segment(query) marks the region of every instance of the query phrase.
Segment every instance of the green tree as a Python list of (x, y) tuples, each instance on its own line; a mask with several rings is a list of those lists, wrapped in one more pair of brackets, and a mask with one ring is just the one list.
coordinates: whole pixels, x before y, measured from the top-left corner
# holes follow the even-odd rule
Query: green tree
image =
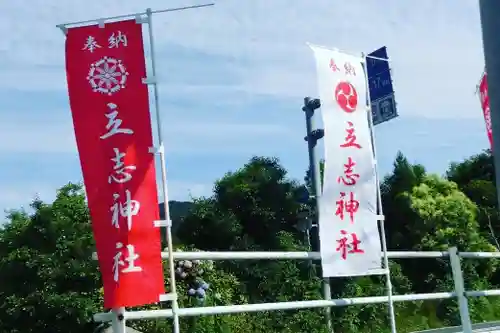
[(12, 211), (0, 234), (0, 331), (15, 333), (47, 333), (90, 332), (94, 325), (90, 320), (91, 316), (100, 309), (98, 290), (100, 283), (96, 262), (91, 259), (94, 246), (88, 212), (81, 185), (69, 184), (59, 190), (53, 204), (47, 204), (35, 199), (31, 206), (35, 212), (31, 215), (23, 211)]
[(457, 184), (460, 190), (464, 192), (478, 207), (478, 219), (481, 231), (498, 248), (500, 248), (498, 235), (500, 235), (500, 216), (498, 208), (493, 159), (490, 149), (479, 154), (472, 156), (460, 163), (452, 163), (446, 174), (447, 178)]
[[(304, 186), (286, 177), (286, 171), (274, 159), (254, 158), (240, 170), (228, 174), (216, 184), (213, 196), (196, 201), (191, 215), (186, 218), (179, 230), (179, 237), (183, 242), (195, 245), (204, 250), (216, 250), (299, 251), (305, 249), (302, 237), (294, 227), (299, 220), (299, 213), (304, 210), (304, 205), (299, 203), (298, 196)], [(242, 284), (243, 292), (248, 295), (248, 301), (253, 303), (310, 299), (321, 299), (320, 288), (320, 281), (315, 274), (317, 270), (305, 263), (286, 261), (261, 261), (253, 263), (233, 261), (224, 266), (227, 271), (238, 277)], [(385, 331), (389, 330), (387, 304), (334, 308), (334, 324), (336, 332), (362, 332)], [(306, 322), (311, 331), (324, 330), (324, 322), (320, 311), (316, 312), (303, 310), (289, 313), (271, 313), (254, 317), (262, 329), (254, 331), (298, 331)], [(336, 298), (385, 295), (385, 277), (343, 278), (332, 279), (332, 296)], [(391, 273), (396, 293), (406, 293), (411, 291), (411, 283), (403, 274), (398, 263), (391, 263)], [(399, 308), (406, 313), (413, 313), (416, 305), (404, 305)], [(314, 210), (314, 202), (309, 202), (309, 209)]]
[[(461, 164), (452, 164), (447, 174), (448, 179), (462, 181), (462, 186), (438, 177), (426, 175), (424, 166), (409, 163), (402, 153), (398, 153), (392, 174), (387, 176), (381, 186), (383, 205), (388, 234), (389, 250), (445, 250), (451, 246), (458, 246), (461, 251), (490, 251), (495, 249), (491, 246), (490, 233), (486, 234), (484, 225), (481, 221), (481, 211), (477, 205), (482, 200), (491, 202), (491, 195), (494, 190), (491, 185), (492, 166), (488, 165), (490, 158), (486, 153), (476, 156)], [(407, 259), (401, 261), (404, 274), (410, 278), (413, 292), (426, 292), (452, 290), (451, 271), (447, 259), (440, 260), (430, 259), (423, 263), (424, 259)], [(496, 267), (495, 262), (464, 260), (463, 267), (469, 289), (488, 289), (490, 280), (495, 276)], [(432, 325), (443, 323), (457, 323), (456, 307), (450, 306), (449, 302), (426, 302), (419, 311), (421, 316), (430, 313), (438, 314)], [(487, 300), (472, 299), (471, 312), (475, 320), (481, 320), (491, 315), (493, 311), (485, 311), (485, 303), (481, 306), (473, 306), (478, 302), (486, 301), (491, 308)]]
[[(411, 209), (418, 215), (418, 225), (413, 226), (412, 238), (420, 240), (412, 246), (423, 251), (438, 250), (444, 251), (453, 246), (457, 246), (459, 251), (488, 252), (496, 250), (481, 234), (478, 222), (476, 217), (477, 207), (465, 194), (458, 189), (457, 185), (436, 175), (427, 175), (422, 178), (422, 183), (403, 195), (409, 200)], [(422, 276), (420, 286), (434, 290), (453, 290), (453, 284), (451, 280), (450, 269), (447, 260), (436, 260), (425, 265), (421, 265), (413, 269), (411, 276), (415, 278)], [(487, 289), (489, 281), (497, 269), (497, 265), (495, 261), (464, 260), (462, 264), (462, 271), (467, 278), (469, 289)], [(459, 322), (457, 306), (450, 306), (450, 302), (443, 302), (438, 311), (445, 322), (455, 324)], [(476, 311), (477, 319), (483, 318), (481, 312)], [(474, 299), (471, 303), (477, 302)]]
[[(336, 319), (336, 325), (341, 327), (340, 332), (358, 332), (389, 331), (388, 311), (386, 303), (359, 307), (354, 306), (342, 308), (333, 308)], [(367, 295), (377, 296), (387, 294), (385, 276), (366, 276), (368, 277), (340, 278), (331, 279), (332, 295), (333, 298), (340, 298), (363, 297)], [(395, 170), (393, 175), (387, 178), (382, 189), (384, 194), (391, 195), (391, 190), (395, 191), (403, 189), (408, 189), (412, 187), (415, 182), (410, 181), (415, 177), (415, 170), (418, 175), (419, 168), (413, 168), (400, 152), (395, 163)], [(409, 279), (403, 274), (400, 264), (392, 261), (390, 265), (393, 288), (393, 293), (409, 293), (412, 289), (412, 285)], [(412, 304), (406, 303), (398, 306), (399, 312), (405, 314), (403, 321), (408, 319), (409, 314), (414, 315), (418, 306)], [(310, 170), (308, 169), (304, 178), (305, 185), (310, 191), (312, 186)], [(312, 240), (313, 248), (317, 249), (318, 245), (316, 240), (318, 240), (317, 229), (313, 229), (313, 238)], [(316, 208), (314, 198), (308, 204), (313, 217), (316, 213)], [(324, 159), (320, 163), (320, 170), (321, 184), (323, 183), (324, 169)], [(406, 175), (412, 176), (409, 183), (403, 183)], [(428, 326), (416, 326), (423, 329), (429, 328)], [(393, 213), (401, 213), (397, 209)], [(384, 214), (386, 212), (384, 204)], [(405, 239), (401, 235), (400, 239)], [(338, 327), (335, 331), (339, 331)], [(387, 198), (385, 204), (387, 204)]]
[[(177, 231), (180, 225), (184, 219), (189, 213), (194, 203), (187, 201), (180, 201), (170, 200), (168, 207), (172, 223), (172, 227), (173, 243), (178, 245), (179, 241), (177, 238)], [(162, 243), (163, 247), (166, 247), (166, 230), (163, 226), (160, 229)], [(160, 219), (165, 220), (165, 214), (164, 203), (160, 203), (159, 206)]]
[[(11, 211), (7, 222), (0, 231), (0, 332), (89, 332), (96, 326), (91, 319), (93, 313), (102, 311), (102, 291), (96, 262), (90, 259), (94, 248), (89, 215), (81, 186), (69, 184), (58, 191), (56, 199), (51, 205), (34, 199), (32, 215), (22, 211)], [(400, 152), (396, 158), (393, 172), (384, 179), (381, 189), (390, 250), (446, 250), (453, 245), (464, 251), (494, 251), (494, 233), (499, 229), (491, 154), (486, 152), (450, 167), (445, 178), (426, 174), (424, 166), (410, 163)], [(176, 203), (180, 211), (172, 215), (178, 228), (177, 250), (268, 251), (303, 251), (309, 248), (304, 236), (296, 227), (305, 212), (315, 215), (315, 206), (312, 200), (305, 204), (300, 201), (304, 187), (310, 187), (309, 176), (304, 185), (289, 178), (285, 169), (276, 159), (256, 157), (237, 171), (228, 173), (215, 184), (211, 197), (195, 199), (193, 203)], [(194, 280), (178, 278), (179, 303), (184, 307), (321, 299), (321, 283), (317, 275), (319, 263), (284, 260), (200, 262), (198, 276), (211, 285), (203, 303), (187, 296), (187, 292)], [(323, 311), (318, 309), (185, 318), (181, 320), (182, 330), (192, 333), (325, 332)], [(391, 276), (395, 294), (449, 290), (453, 289), (448, 259), (391, 261)], [(445, 324), (457, 324), (458, 312), (454, 301), (412, 302), (397, 304), (398, 331), (408, 332)], [(389, 332), (387, 304), (334, 308), (334, 332)], [(342, 298), (382, 295), (386, 293), (384, 276), (361, 277), (332, 279), (332, 298)], [(462, 260), (462, 266), (468, 289), (483, 290), (499, 284), (500, 274), (494, 261)], [(469, 299), (471, 317), (476, 321), (490, 320), (500, 315), (500, 304), (493, 299)], [(171, 320), (148, 320), (128, 323), (145, 333), (159, 333), (171, 330)], [(139, 309), (156, 309), (163, 305), (148, 305)]]
[[(303, 235), (299, 233), (295, 227), (299, 220), (299, 212), (303, 209), (296, 196), (301, 185), (287, 177), (287, 172), (276, 159), (255, 157), (238, 171), (226, 174), (223, 178), (216, 182), (213, 195), (208, 198), (196, 200), (194, 208), (181, 225), (178, 236), (183, 243), (192, 245), (203, 250), (289, 251), (306, 250)], [(242, 261), (228, 261), (222, 266), (228, 272), (238, 278), (242, 285), (241, 292), (248, 295), (248, 301), (254, 303), (311, 299), (320, 299), (320, 281), (316, 276), (312, 276), (310, 263), (278, 260), (256, 262)], [(303, 311), (273, 312), (254, 315), (254, 332), (293, 332), (299, 330), (314, 332), (324, 331), (323, 311), (319, 310), (301, 310)]]
[(492, 152), (488, 149), (479, 154), (474, 155), (459, 163), (451, 163), (446, 175), (448, 179), (457, 183), (461, 187), (469, 182), (473, 180), (481, 180), (494, 182), (495, 178), (495, 175)]
[(413, 188), (421, 183), (425, 174), (425, 168), (418, 164), (412, 165), (401, 152), (398, 152), (394, 164), (393, 172), (385, 178), (381, 184), (381, 190), (383, 210), (387, 235), (388, 250), (416, 250), (415, 246), (419, 241), (419, 237), (414, 235), (414, 228), (418, 220), (416, 213), (411, 209), (408, 197), (403, 195), (406, 192), (412, 191)]
[[(178, 268), (189, 262), (189, 267), (196, 267), (196, 269), (186, 270), (183, 271), (184, 275), (176, 274), (176, 281), (179, 305), (180, 308), (184, 308), (208, 306), (221, 306), (235, 304), (244, 304), (248, 303), (246, 295), (241, 293), (241, 283), (236, 277), (220, 268), (218, 263), (211, 261), (188, 260), (176, 262)], [(220, 315), (193, 317), (185, 317), (180, 320), (181, 332), (198, 333), (228, 333), (232, 332), (249, 333), (253, 332), (251, 315), (247, 314), (239, 315)], [(157, 333), (172, 332), (172, 327), (171, 320), (145, 320), (131, 322), (128, 324), (142, 332), (153, 333)], [(202, 281), (208, 283), (209, 288), (204, 299), (197, 298), (189, 295), (188, 290), (194, 287)], [(191, 247), (181, 246), (177, 246), (174, 251), (200, 251)], [(147, 305), (133, 310), (160, 309), (160, 305)], [(168, 265), (164, 262), (165, 275), (168, 276)], [(168, 280), (165, 288), (169, 290)]]
[(424, 250), (445, 250), (451, 246), (457, 246), (460, 250), (479, 251), (490, 251), (494, 249), (488, 241), (482, 237), (479, 231), (479, 225), (476, 219), (476, 205), (461, 192), (455, 183), (446, 180), (436, 175), (426, 175), (420, 185), (413, 188), (411, 192), (406, 192), (405, 196), (409, 198), (412, 210), (417, 214), (420, 219), (419, 228), (414, 229), (413, 232), (420, 241), (417, 248)]

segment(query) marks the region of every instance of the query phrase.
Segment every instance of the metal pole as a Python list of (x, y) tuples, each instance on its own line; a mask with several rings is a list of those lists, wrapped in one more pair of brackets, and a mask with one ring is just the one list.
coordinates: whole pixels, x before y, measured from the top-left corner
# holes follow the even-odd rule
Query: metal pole
[[(139, 16), (147, 14), (148, 13), (139, 13), (127, 14), (109, 17), (79, 21), (64, 23), (55, 26), (61, 29), (65, 29), (69, 26), (79, 25), (83, 25), (91, 23), (97, 23), (107, 21), (120, 19)], [(167, 12), (180, 11), (190, 9), (194, 9), (211, 6), (216, 5), (213, 3), (209, 3), (207, 4), (195, 5), (191, 6), (187, 6), (175, 8), (171, 8), (160, 10), (152, 10), (151, 13), (163, 13)]]
[(310, 237), (310, 230), (308, 227), (305, 232), (306, 237), (307, 249), (308, 251), (312, 251), (312, 249)]
[[(309, 166), (311, 185), (312, 196), (314, 197), (316, 206), (316, 224), (319, 231), (320, 198), (322, 191), (321, 181), (320, 164), (316, 156), (317, 140), (312, 136), (314, 123), (313, 122), (314, 110), (308, 106), (310, 99), (306, 97), (304, 100), (304, 108), (306, 124), (306, 135), (308, 147), (309, 162)], [(330, 278), (323, 278), (322, 288), (323, 286), (323, 295), (325, 300), (331, 300)], [(333, 333), (333, 328), (331, 316), (331, 308), (327, 307), (325, 310), (326, 319), (328, 331)], [(318, 247), (319, 245), (319, 238), (318, 240)]]
[(113, 333), (126, 333), (125, 307), (120, 307), (119, 308), (113, 309), (112, 327)]
[(460, 259), (458, 255), (458, 251), (456, 247), (451, 247), (449, 250), (450, 261), (454, 283), (455, 291), (457, 295), (459, 306), (460, 317), (462, 326), (462, 333), (472, 333), (472, 324), (470, 318), (468, 306), (468, 302), (465, 291), (464, 286), (463, 276), (461, 266)]
[(156, 68), (154, 42), (152, 20), (152, 11), (149, 7), (146, 11), (148, 22), (149, 39), (151, 55), (151, 72), (153, 77), (154, 101), (156, 114), (157, 128), (157, 133), (159, 148), (159, 153), (161, 168), (162, 182), (162, 187), (164, 202), (164, 215), (167, 222), (166, 230), (167, 246), (169, 253), (168, 258), (170, 282), (170, 292), (176, 296), (172, 301), (173, 323), (173, 333), (180, 333), (178, 310), (178, 304), (176, 288), (175, 273), (175, 267), (173, 255), (173, 249), (171, 228), (172, 224), (171, 222), (168, 204), (168, 196), (167, 183), (166, 166), (164, 152), (164, 145), (162, 135), (162, 130), (159, 103), (159, 96), (157, 83)]
[(385, 221), (383, 213), (382, 201), (380, 187), (380, 183), (377, 160), (377, 155), (375, 143), (375, 137), (372, 112), (371, 107), (371, 101), (370, 97), (367, 64), (366, 58), (363, 53), (364, 59), (363, 64), (365, 73), (367, 94), (367, 108), (369, 123), (373, 153), (374, 158), (374, 162), (377, 196), (378, 217), (377, 218), (381, 231), (381, 239), (383, 255), (383, 261), (386, 272), (386, 285), (388, 300), (388, 307), (391, 330), (391, 333), (397, 333), (394, 307), (392, 291), (392, 283), (390, 274), (390, 270), (387, 251), (387, 246), (385, 228)]
[(493, 141), (493, 153), (497, 193), (498, 207), (500, 207), (500, 154), (495, 153), (495, 149), (500, 148), (500, 39), (497, 34), (500, 30), (500, 20), (497, 18), (500, 11), (500, 1), (496, 0), (480, 0), (479, 3), (482, 32), (485, 63), (488, 85), (488, 94), (490, 106), (490, 110)]

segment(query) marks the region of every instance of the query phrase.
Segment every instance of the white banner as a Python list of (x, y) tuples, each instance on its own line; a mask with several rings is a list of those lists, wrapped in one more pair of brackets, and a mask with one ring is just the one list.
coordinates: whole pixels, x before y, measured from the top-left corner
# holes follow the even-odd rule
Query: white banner
[(382, 269), (381, 260), (382, 253), (377, 220), (377, 187), (376, 174), (366, 102), (367, 88), (363, 62), (363, 58), (320, 47), (311, 46), (316, 60), (319, 93), (324, 126), (325, 163), (323, 192), (320, 202), (319, 229), (321, 258), (324, 277), (350, 276), (380, 274)]

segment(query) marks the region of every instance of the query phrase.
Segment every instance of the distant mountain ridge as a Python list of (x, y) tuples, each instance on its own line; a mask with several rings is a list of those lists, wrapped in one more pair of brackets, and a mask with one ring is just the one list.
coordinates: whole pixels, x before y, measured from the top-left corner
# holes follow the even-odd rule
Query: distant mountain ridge
[[(169, 205), (170, 217), (172, 221), (172, 233), (174, 238), (176, 238), (177, 231), (184, 217), (188, 215), (191, 209), (195, 205), (191, 202), (187, 201), (180, 201), (172, 200), (168, 202)], [(160, 217), (162, 220), (165, 219), (164, 212), (164, 203), (160, 203), (159, 207), (160, 211)]]

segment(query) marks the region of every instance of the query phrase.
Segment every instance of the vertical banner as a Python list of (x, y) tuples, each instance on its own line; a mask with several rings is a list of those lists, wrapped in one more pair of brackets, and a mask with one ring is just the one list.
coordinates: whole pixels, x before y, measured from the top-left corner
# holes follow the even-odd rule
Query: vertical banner
[(87, 196), (104, 288), (104, 305), (108, 308), (135, 306), (158, 302), (160, 294), (164, 293), (164, 286), (159, 229), (154, 227), (154, 221), (159, 219), (154, 155), (149, 151), (153, 144), (147, 85), (143, 83), (146, 71), (141, 24), (137, 24), (135, 19), (105, 24), (102, 28), (96, 25), (68, 29), (66, 43), (66, 64), (68, 91), (75, 133)]
[(362, 57), (358, 57), (319, 47), (311, 46), (316, 60), (319, 93), (325, 132), (324, 140), (325, 150), (324, 183), (320, 202), (319, 223), (321, 259), (324, 277), (353, 276), (359, 275), (380, 274), (382, 254), (377, 219), (377, 188), (370, 129), (367, 114), (366, 99), (367, 89)]
[(489, 140), (491, 149), (493, 150), (493, 141), (491, 123), (491, 119), (489, 101), (488, 92), (487, 75), (485, 71), (480, 81), (478, 89), (479, 89), (479, 94), (481, 106), (483, 113), (485, 121), (487, 135)]

